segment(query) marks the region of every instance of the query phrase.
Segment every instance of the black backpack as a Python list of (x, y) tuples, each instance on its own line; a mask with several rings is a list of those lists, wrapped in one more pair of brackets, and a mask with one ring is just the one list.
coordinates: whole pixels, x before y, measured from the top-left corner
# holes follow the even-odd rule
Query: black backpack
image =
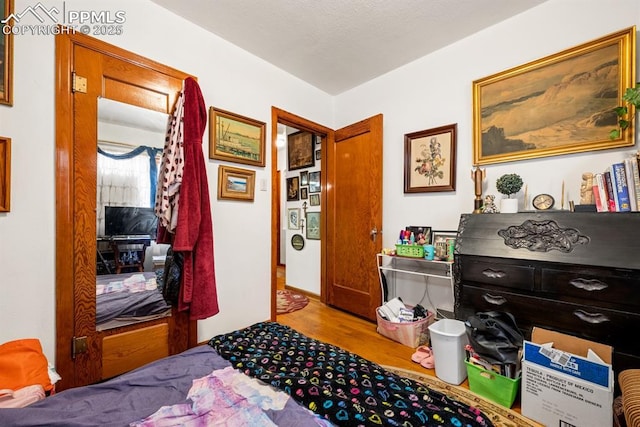
[(518, 360), (518, 354), (523, 345), (524, 336), (518, 328), (512, 314), (506, 312), (491, 311), (487, 312), (479, 312), (474, 315), (469, 317), (465, 323), (467, 335), (469, 339), (469, 342), (475, 352), (492, 364), (515, 364)]

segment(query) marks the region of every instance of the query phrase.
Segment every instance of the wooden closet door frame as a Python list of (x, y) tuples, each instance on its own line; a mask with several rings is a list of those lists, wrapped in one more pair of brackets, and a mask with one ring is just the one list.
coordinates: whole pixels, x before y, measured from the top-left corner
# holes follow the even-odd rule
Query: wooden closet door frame
[[(74, 252), (76, 246), (75, 215), (74, 205), (78, 199), (74, 192), (74, 160), (78, 153), (75, 147), (74, 106), (72, 85), (74, 66), (74, 50), (77, 45), (126, 62), (180, 79), (184, 79), (190, 75), (94, 38), (80, 34), (73, 34), (60, 32), (56, 37), (56, 97), (55, 101), (56, 109), (56, 368), (63, 379), (56, 385), (58, 390), (83, 385), (83, 375), (78, 375), (72, 347), (75, 331), (75, 314), (79, 307), (95, 310), (95, 299), (91, 301), (78, 301), (74, 289), (75, 272), (83, 265)], [(187, 334), (188, 348), (197, 345), (197, 322), (187, 320), (185, 329), (177, 328), (174, 333)], [(174, 307), (172, 315), (187, 319), (188, 313), (179, 313)], [(86, 208), (84, 217), (90, 218), (96, 214)], [(84, 254), (84, 258), (92, 258), (90, 254)], [(149, 324), (142, 321), (141, 326)], [(177, 317), (170, 321), (177, 322)]]

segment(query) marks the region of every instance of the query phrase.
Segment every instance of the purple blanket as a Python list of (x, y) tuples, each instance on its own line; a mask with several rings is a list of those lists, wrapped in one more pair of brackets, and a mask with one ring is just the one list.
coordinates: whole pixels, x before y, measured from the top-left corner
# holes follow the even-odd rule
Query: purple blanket
[[(16, 409), (0, 409), (0, 426), (126, 426), (132, 422), (140, 420), (154, 413), (162, 406), (185, 403), (185, 399), (194, 379), (203, 377), (215, 370), (230, 366), (229, 362), (223, 359), (210, 346), (199, 346), (177, 355), (162, 359), (103, 383), (66, 390), (24, 408)], [(283, 411), (265, 411), (275, 424), (293, 426), (315, 425), (314, 417), (307, 411), (296, 404), (293, 400), (289, 400)]]

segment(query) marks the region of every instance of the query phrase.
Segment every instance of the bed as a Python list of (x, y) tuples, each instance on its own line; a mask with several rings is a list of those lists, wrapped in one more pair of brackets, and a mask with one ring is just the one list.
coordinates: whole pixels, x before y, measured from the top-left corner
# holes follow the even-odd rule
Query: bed
[(100, 275), (96, 276), (96, 327), (98, 331), (121, 326), (135, 322), (171, 315), (171, 307), (165, 302), (157, 284), (157, 272), (136, 272), (135, 273)]
[(243, 329), (213, 337), (209, 343), (160, 360), (102, 383), (63, 391), (25, 408), (0, 410), (0, 425), (25, 426), (41, 425), (56, 426), (121, 426), (125, 425), (146, 426), (172, 425), (281, 426), (365, 425), (376, 426), (492, 426), (491, 421), (476, 409), (452, 399), (413, 380), (399, 376), (370, 361), (332, 345), (312, 339), (276, 322), (262, 322)]

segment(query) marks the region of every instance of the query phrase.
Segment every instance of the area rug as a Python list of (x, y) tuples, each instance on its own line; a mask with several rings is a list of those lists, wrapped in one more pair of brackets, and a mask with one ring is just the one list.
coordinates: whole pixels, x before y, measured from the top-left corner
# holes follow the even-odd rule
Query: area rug
[(496, 427), (543, 427), (542, 425), (525, 417), (518, 413), (493, 402), (483, 398), (465, 388), (449, 384), (435, 377), (429, 375), (425, 375), (418, 372), (390, 366), (382, 366), (389, 371), (422, 383), (426, 385), (430, 388), (443, 393), (452, 398), (470, 405), (479, 409), (489, 418)]
[(277, 290), (277, 314), (281, 314), (290, 313), (303, 308), (307, 305), (309, 301), (307, 297), (299, 293), (288, 290)]

